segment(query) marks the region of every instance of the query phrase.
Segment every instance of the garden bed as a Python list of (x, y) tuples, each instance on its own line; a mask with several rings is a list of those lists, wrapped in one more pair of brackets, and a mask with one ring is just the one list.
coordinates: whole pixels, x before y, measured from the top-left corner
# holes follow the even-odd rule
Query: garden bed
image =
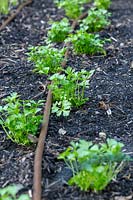
[[(91, 80), (89, 89), (86, 94), (89, 98), (89, 101), (79, 109), (73, 109), (69, 117), (57, 117), (52, 113), (50, 120), (48, 134), (45, 146), (45, 150), (43, 158), (43, 176), (42, 180), (43, 190), (43, 198), (51, 200), (55, 199), (94, 200), (112, 199), (116, 200), (133, 199), (133, 167), (132, 162), (119, 174), (117, 180), (111, 182), (105, 190), (99, 193), (90, 192), (81, 192), (75, 187), (71, 187), (67, 185), (67, 181), (71, 176), (71, 172), (61, 161), (57, 160), (58, 154), (64, 150), (69, 145), (72, 140), (76, 141), (80, 138), (97, 142), (101, 140), (98, 133), (102, 132), (106, 133), (107, 137), (115, 139), (125, 144), (124, 150), (133, 156), (133, 116), (132, 112), (133, 104), (133, 95), (132, 91), (133, 83), (132, 76), (133, 70), (132, 43), (133, 27), (132, 23), (133, 15), (133, 5), (131, 0), (114, 0), (109, 11), (112, 13), (111, 20), (111, 26), (100, 32), (100, 36), (110, 38), (113, 40), (106, 46), (107, 56), (71, 56), (67, 64), (77, 69), (85, 68), (86, 70), (95, 69), (95, 73)], [(27, 59), (26, 53), (29, 45), (36, 45), (44, 43), (44, 38), (47, 33), (48, 23), (49, 19), (60, 20), (64, 14), (63, 11), (57, 9), (52, 0), (47, 1), (43, 0), (39, 1), (35, 0), (33, 4), (24, 8), (16, 18), (1, 32), (0, 39), (0, 52), (1, 56), (0, 65), (0, 100), (13, 92), (19, 93), (22, 99), (46, 99), (47, 92), (41, 94), (42, 88), (41, 84), (45, 84), (46, 77), (38, 75), (32, 72), (34, 67)], [(34, 143), (31, 147), (20, 146), (7, 139), (1, 127), (0, 132), (0, 188), (11, 183), (20, 183), (24, 185), (24, 191), (32, 190), (33, 166), (33, 160), (36, 146)], [(110, 107), (111, 112), (109, 115), (102, 103)]]

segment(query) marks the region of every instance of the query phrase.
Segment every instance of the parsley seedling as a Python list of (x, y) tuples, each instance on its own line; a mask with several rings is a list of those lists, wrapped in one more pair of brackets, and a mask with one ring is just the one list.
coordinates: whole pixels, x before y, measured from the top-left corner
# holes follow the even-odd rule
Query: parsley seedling
[(30, 134), (35, 135), (37, 132), (39, 125), (40, 124), (42, 120), (42, 116), (38, 114), (41, 110), (41, 108), (40, 108), (43, 104), (44, 101), (40, 100), (37, 102), (36, 102), (33, 100), (21, 100), (19, 99), (19, 95), (16, 94), (18, 93), (12, 93), (10, 96), (3, 100), (6, 104), (4, 106), (0, 106), (0, 124), (7, 135), (8, 138), (15, 142), (19, 144), (26, 145), (28, 145), (32, 142), (28, 139), (28, 135)]
[(89, 10), (88, 15), (84, 20), (83, 18), (81, 25), (80, 24), (81, 29), (86, 31), (95, 32), (99, 31), (111, 23), (108, 20), (109, 15), (110, 17), (110, 13), (109, 13), (105, 10), (101, 9), (95, 10), (97, 9), (93, 8)]
[(116, 178), (117, 174), (121, 171), (124, 165), (125, 161), (131, 160), (130, 159), (130, 157), (126, 156), (122, 151), (123, 144), (113, 139), (107, 139), (107, 143), (98, 144), (94, 144), (90, 142), (83, 140), (78, 141), (80, 142), (71, 142), (71, 146), (67, 148), (65, 152), (61, 153), (58, 158), (64, 160), (68, 167), (72, 170), (73, 174), (73, 177), (67, 182), (71, 185), (77, 185), (81, 190), (86, 191), (90, 189), (96, 191), (102, 190), (109, 184), (112, 179)]
[(73, 69), (70, 67), (68, 67), (65, 71), (64, 69), (64, 74), (61, 74), (57, 73), (51, 76), (50, 79), (52, 81), (52, 85), (49, 86), (49, 87), (52, 91), (53, 95), (53, 99), (55, 103), (53, 105), (52, 112), (57, 113), (57, 114), (59, 117), (62, 113), (64, 116), (68, 116), (72, 106), (77, 107), (78, 107), (84, 104), (84, 103), (89, 99), (85, 97), (85, 90), (88, 86), (89, 88), (89, 80), (92, 75), (93, 75), (94, 71), (95, 70), (87, 71), (86, 71), (82, 69), (81, 71), (77, 72)]
[(62, 0), (64, 1), (60, 0), (55, 0), (54, 2), (56, 3), (59, 8), (63, 8), (65, 10), (66, 16), (67, 16), (72, 19), (77, 19), (81, 14), (84, 8), (83, 9), (83, 4), (88, 2), (90, 0), (70, 0), (72, 1), (68, 0)]
[(51, 42), (63, 42), (66, 38), (67, 37), (71, 30), (71, 28), (69, 22), (67, 18), (63, 18), (60, 22), (50, 22), (52, 25), (51, 29), (48, 31), (48, 40)]
[(104, 50), (103, 46), (106, 40), (104, 40), (100, 39), (98, 34), (95, 35), (95, 34), (88, 33), (83, 30), (80, 30), (75, 33), (77, 34), (71, 34), (69, 38), (65, 40), (68, 41), (72, 42), (74, 51), (76, 52), (74, 53), (81, 54), (86, 54), (91, 55), (100, 54), (98, 53), (105, 55), (106, 55), (106, 51)]
[(27, 53), (29, 57), (29, 60), (35, 63), (35, 67), (34, 71), (40, 74), (56, 73), (60, 71), (61, 69), (61, 63), (62, 63), (64, 58), (64, 54), (66, 50), (65, 48), (59, 50), (48, 45), (49, 46), (45, 46), (31, 47), (29, 48), (30, 52), (28, 53)]

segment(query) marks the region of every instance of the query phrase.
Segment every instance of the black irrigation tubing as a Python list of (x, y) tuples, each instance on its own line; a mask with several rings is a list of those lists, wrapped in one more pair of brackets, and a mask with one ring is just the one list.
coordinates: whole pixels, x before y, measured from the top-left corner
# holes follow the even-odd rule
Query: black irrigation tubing
[[(36, 149), (34, 161), (34, 166), (33, 183), (33, 195), (32, 200), (41, 200), (42, 186), (41, 188), (42, 170), (42, 158), (44, 149), (44, 145), (47, 134), (48, 127), (49, 121), (50, 113), (52, 102), (52, 93), (49, 89), (46, 102), (44, 111), (43, 120), (41, 131), (39, 136), (38, 143)], [(72, 27), (72, 30), (74, 30), (78, 24), (78, 21), (86, 17), (88, 13), (89, 12), (84, 12), (78, 19), (78, 20), (74, 20), (71, 27)], [(69, 55), (69, 50), (70, 44), (69, 42), (65, 45), (67, 49), (66, 51), (64, 61), (62, 62), (62, 66), (64, 69), (67, 63), (67, 59)]]
[(20, 5), (18, 7), (15, 12), (12, 13), (3, 23), (0, 27), (0, 31), (1, 31), (13, 20), (24, 7), (32, 3), (32, 0), (27, 0), (29, 1), (24, 2)]

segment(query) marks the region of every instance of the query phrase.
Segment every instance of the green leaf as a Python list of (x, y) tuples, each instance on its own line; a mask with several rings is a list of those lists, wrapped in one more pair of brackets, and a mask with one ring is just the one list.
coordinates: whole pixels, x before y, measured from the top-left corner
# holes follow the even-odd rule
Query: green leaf
[(96, 172), (100, 173), (104, 172), (105, 168), (103, 166), (99, 166), (96, 168)]
[(2, 195), (2, 196), (6, 194), (10, 195), (11, 194), (13, 196), (15, 196), (19, 190), (23, 188), (23, 186), (21, 185), (10, 185), (4, 188), (0, 189), (0, 195)]
[(27, 194), (23, 194), (17, 199), (20, 200), (30, 200), (29, 196)]
[(95, 151), (98, 152), (99, 150), (98, 144), (97, 146), (96, 144), (94, 145), (90, 148), (91, 151)]
[(63, 116), (69, 116), (70, 112), (71, 111), (63, 111)]

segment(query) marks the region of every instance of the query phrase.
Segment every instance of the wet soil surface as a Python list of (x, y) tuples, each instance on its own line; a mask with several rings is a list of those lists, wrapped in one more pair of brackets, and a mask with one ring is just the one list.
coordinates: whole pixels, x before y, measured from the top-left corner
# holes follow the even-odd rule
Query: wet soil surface
[[(71, 176), (71, 171), (61, 162), (57, 160), (57, 155), (65, 149), (73, 139), (75, 141), (81, 138), (94, 141), (100, 141), (99, 132), (105, 132), (107, 137), (115, 139), (125, 144), (124, 150), (133, 157), (133, 116), (132, 112), (133, 106), (133, 53), (132, 49), (133, 39), (133, 5), (132, 0), (113, 0), (110, 10), (112, 14), (111, 19), (111, 25), (100, 33), (101, 37), (111, 38), (112, 42), (106, 45), (107, 54), (105, 57), (101, 56), (73, 56), (69, 59), (68, 64), (77, 69), (83, 68), (88, 70), (95, 69), (95, 73), (91, 81), (89, 90), (85, 93), (90, 99), (84, 106), (79, 109), (74, 109), (68, 118), (59, 117), (58, 119), (55, 115), (51, 115), (43, 160), (43, 176), (42, 180), (43, 190), (43, 198), (51, 200), (55, 199), (60, 200), (66, 200), (70, 199), (79, 200), (107, 200), (112, 199), (116, 200), (133, 199), (133, 166), (131, 161), (119, 175), (117, 180), (111, 182), (105, 190), (99, 193), (90, 192), (80, 192), (77, 188), (68, 186), (67, 181)], [(43, 0), (39, 1), (35, 0), (32, 4), (24, 8), (19, 14), (0, 34), (0, 101), (13, 92), (18, 92), (22, 99), (45, 99), (47, 94), (40, 94), (41, 90), (41, 84), (46, 82), (46, 77), (38, 75), (32, 72), (34, 66), (27, 59), (26, 53), (28, 50), (29, 45), (33, 45), (44, 44), (44, 40), (49, 26), (47, 22), (51, 19), (61, 19), (64, 13), (56, 8), (52, 0), (47, 1)], [(24, 185), (24, 191), (32, 190), (33, 166), (33, 162), (36, 145), (29, 147), (24, 147), (13, 143), (7, 139), (1, 127), (0, 130), (0, 188), (12, 183), (20, 183)], [(101, 105), (103, 102), (110, 107), (111, 113), (109, 113)], [(66, 134), (61, 133), (62, 128)]]

